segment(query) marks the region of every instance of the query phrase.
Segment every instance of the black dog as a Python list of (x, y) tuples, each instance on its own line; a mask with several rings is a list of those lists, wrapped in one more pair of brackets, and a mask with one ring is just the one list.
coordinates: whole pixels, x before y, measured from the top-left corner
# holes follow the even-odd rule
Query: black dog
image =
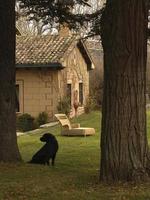
[(56, 155), (58, 148), (58, 143), (54, 135), (53, 135), (49, 133), (45, 133), (40, 139), (42, 142), (46, 142), (46, 144), (34, 155), (33, 156), (31, 161), (28, 162), (31, 163), (38, 164), (42, 164), (46, 165), (45, 164), (49, 165), (49, 160), (52, 159), (52, 166), (54, 166), (54, 163)]

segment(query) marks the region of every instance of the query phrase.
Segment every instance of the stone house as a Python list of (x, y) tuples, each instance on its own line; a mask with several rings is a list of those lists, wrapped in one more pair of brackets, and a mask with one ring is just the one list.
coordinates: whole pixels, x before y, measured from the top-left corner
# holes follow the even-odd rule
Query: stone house
[(86, 43), (88, 50), (91, 56), (93, 61), (94, 61), (95, 69), (90, 71), (90, 77), (89, 81), (90, 89), (90, 96), (92, 96), (95, 100), (95, 104), (96, 102), (97, 106), (102, 106), (103, 82), (103, 69), (104, 71), (103, 64), (103, 50), (100, 41), (98, 39), (95, 39), (91, 40), (87, 40)]
[[(103, 75), (104, 71), (103, 66), (103, 51), (102, 46), (99, 40), (87, 40), (86, 43), (88, 50), (91, 56), (93, 61), (94, 61), (95, 69), (90, 71), (90, 80), (89, 84), (91, 85), (90, 90), (90, 91), (93, 90), (93, 86), (94, 88), (97, 82), (96, 80), (100, 81), (97, 83), (99, 84), (100, 82), (100, 87), (98, 87), (99, 91), (98, 94), (100, 95), (98, 96), (100, 101), (102, 102), (103, 84)], [(150, 108), (150, 40), (148, 40), (147, 47), (147, 69), (146, 76), (147, 80), (146, 95), (146, 99), (147, 107)], [(94, 85), (93, 83), (94, 81)]]
[(54, 118), (54, 114), (58, 112), (57, 109), (58, 102), (65, 96), (70, 98), (71, 110), (71, 116), (75, 114), (73, 106), (75, 99), (79, 102), (78, 115), (84, 111), (84, 106), (88, 97), (89, 93), (89, 71), (94, 68), (94, 65), (88, 51), (86, 46), (83, 41), (78, 39), (75, 35), (70, 36), (48, 35), (44, 35), (42, 36), (17, 36), (16, 41), (16, 94), (18, 100), (16, 106), (16, 111), (19, 113), (28, 113), (35, 117), (40, 113), (44, 111), (48, 113), (50, 119)]

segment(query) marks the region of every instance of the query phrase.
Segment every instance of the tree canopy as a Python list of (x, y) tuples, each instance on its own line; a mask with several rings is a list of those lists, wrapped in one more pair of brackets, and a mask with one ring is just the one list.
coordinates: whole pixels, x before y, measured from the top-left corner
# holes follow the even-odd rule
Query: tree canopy
[(66, 23), (70, 29), (72, 28), (77, 30), (84, 27), (87, 32), (87, 22), (89, 24), (88, 25), (92, 25), (92, 27), (89, 34), (92, 35), (100, 35), (100, 28), (99, 24), (102, 12), (102, 9), (96, 10), (95, 12), (91, 13), (81, 13), (76, 9), (75, 8), (80, 5), (80, 6), (84, 8), (86, 7), (87, 9), (91, 7), (90, 3), (88, 3), (88, 0), (42, 0), (44, 1), (36, 0), (19, 0), (20, 6), (23, 10), (24, 8), (27, 16), (28, 15), (29, 16), (31, 20), (37, 20), (41, 19), (43, 24), (47, 25), (48, 24), (52, 27), (57, 25)]

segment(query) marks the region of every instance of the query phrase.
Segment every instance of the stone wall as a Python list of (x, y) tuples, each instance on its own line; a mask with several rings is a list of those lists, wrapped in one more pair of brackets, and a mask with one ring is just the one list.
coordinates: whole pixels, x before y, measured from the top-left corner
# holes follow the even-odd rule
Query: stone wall
[(80, 105), (78, 109), (78, 115), (84, 112), (84, 106), (88, 97), (89, 93), (89, 71), (87, 71), (87, 65), (80, 51), (77, 47), (75, 47), (65, 61), (66, 65), (66, 68), (63, 70), (59, 72), (60, 81), (61, 91), (61, 96), (62, 96), (66, 95), (67, 89), (67, 83), (70, 84), (71, 84), (72, 91), (71, 92), (71, 107), (72, 105), (71, 117), (75, 115), (74, 106), (73, 108), (74, 100), (74, 94), (76, 90), (78, 91), (78, 95), (77, 99), (79, 102), (79, 83), (83, 83), (83, 105)]

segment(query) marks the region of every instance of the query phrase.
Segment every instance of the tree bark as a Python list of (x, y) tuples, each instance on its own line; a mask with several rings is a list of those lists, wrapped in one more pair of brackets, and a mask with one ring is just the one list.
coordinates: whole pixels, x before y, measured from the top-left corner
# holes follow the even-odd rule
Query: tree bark
[(18, 148), (17, 144), (16, 129), (16, 125), (15, 102), (15, 0), (4, 0), (0, 1), (0, 161), (9, 162), (19, 161), (21, 159)]
[(149, 158), (147, 137), (146, 130), (146, 71), (147, 49), (147, 25), (148, 5), (146, 0), (107, 0), (105, 10), (103, 14), (101, 23), (102, 29), (102, 43), (104, 51), (104, 91), (103, 98), (102, 121), (101, 146), (101, 161), (100, 180), (105, 182), (124, 181), (134, 181), (146, 179), (149, 174)]

